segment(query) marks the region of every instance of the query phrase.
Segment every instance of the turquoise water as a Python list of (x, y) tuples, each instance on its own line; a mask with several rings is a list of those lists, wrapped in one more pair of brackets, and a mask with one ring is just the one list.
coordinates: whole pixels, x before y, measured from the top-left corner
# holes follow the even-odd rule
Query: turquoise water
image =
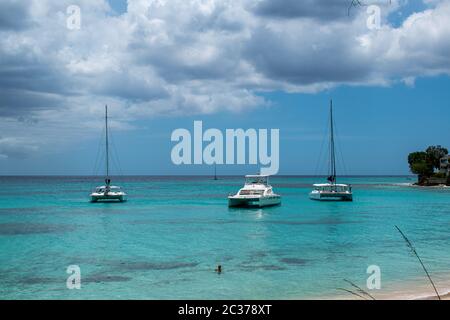
[[(121, 204), (89, 204), (88, 192), (97, 184), (95, 178), (24, 178), (2, 177), (0, 181), (0, 299), (286, 299), (331, 297), (344, 294), (336, 288), (350, 288), (342, 279), (348, 279), (364, 287), (367, 277), (366, 270), (369, 265), (379, 265), (382, 273), (382, 289), (373, 295), (412, 290), (406, 283), (423, 283), (423, 272), (394, 227), (399, 225), (414, 243), (441, 290), (446, 290), (446, 276), (450, 270), (450, 190), (414, 188), (402, 184), (414, 182), (408, 177), (349, 178), (344, 180), (354, 185), (355, 203), (327, 203), (315, 202), (308, 199), (309, 186), (318, 179), (295, 177), (272, 178), (274, 189), (284, 197), (282, 206), (263, 209), (228, 209), (226, 196), (242, 187), (242, 178), (224, 178), (216, 182), (207, 177), (177, 178), (122, 178), (120, 183), (125, 186), (129, 194), (129, 202)], [(70, 264), (81, 267), (81, 290), (66, 289), (67, 268)], [(219, 263), (225, 272), (219, 276), (213, 271)]]

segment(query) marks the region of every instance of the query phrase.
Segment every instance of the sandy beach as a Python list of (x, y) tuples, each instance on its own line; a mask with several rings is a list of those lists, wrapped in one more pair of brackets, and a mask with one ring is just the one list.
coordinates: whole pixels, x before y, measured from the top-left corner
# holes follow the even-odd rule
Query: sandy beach
[[(438, 297), (433, 292), (433, 288), (430, 283), (420, 278), (419, 280), (410, 282), (411, 281), (396, 284), (389, 287), (389, 289), (377, 291), (371, 291), (367, 290), (367, 292), (377, 300), (438, 300)], [(450, 287), (448, 282), (441, 280), (442, 275), (437, 275), (434, 280), (439, 279), (435, 284), (436, 284), (441, 300), (450, 300)], [(343, 292), (331, 299), (346, 300), (363, 300), (363, 299), (349, 293), (347, 295)], [(363, 296), (366, 296), (355, 289), (348, 289)], [(367, 301), (372, 299), (366, 295)]]

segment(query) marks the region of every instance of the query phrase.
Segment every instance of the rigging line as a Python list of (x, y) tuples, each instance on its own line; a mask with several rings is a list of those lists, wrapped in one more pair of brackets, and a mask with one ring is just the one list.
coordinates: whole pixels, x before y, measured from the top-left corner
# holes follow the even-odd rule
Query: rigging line
[[(106, 158), (105, 160), (106, 155), (104, 150), (105, 144), (103, 143), (102, 142), (101, 147), (99, 161), (96, 168), (95, 173), (94, 173), (96, 177), (99, 177), (104, 175), (104, 165)], [(103, 140), (105, 138), (104, 133), (102, 136)]]
[(114, 151), (112, 159), (113, 159), (114, 165), (117, 170), (117, 175), (115, 175), (115, 178), (120, 181), (123, 181), (123, 173), (121, 168), (120, 165), (117, 154), (117, 151)]
[(95, 175), (97, 166), (98, 166), (98, 163), (101, 151), (103, 139), (104, 133), (102, 130), (102, 135), (99, 141), (98, 142), (97, 150), (95, 160), (92, 174)]
[[(116, 167), (116, 168), (119, 172), (119, 175), (123, 175), (122, 172), (118, 158), (117, 148), (115, 146), (115, 141), (114, 136), (111, 130), (108, 130), (108, 121), (105, 122), (107, 138), (106, 142), (107, 146), (107, 155), (109, 156), (107, 160), (107, 170), (109, 174), (109, 161), (111, 161), (111, 164)], [(108, 115), (108, 110), (106, 105), (106, 120), (110, 120), (112, 116)], [(110, 148), (112, 152), (108, 152), (110, 151)]]
[[(103, 144), (105, 132), (104, 127), (102, 130), (102, 133), (98, 143), (96, 158), (93, 169), (92, 176), (95, 177), (97, 176), (104, 158), (103, 148)], [(91, 189), (95, 187), (95, 181), (94, 179), (91, 183)]]
[[(331, 135), (332, 129), (330, 129), (330, 134), (328, 147), (329, 147), (328, 153), (329, 151), (328, 166), (328, 176), (331, 176), (332, 174), (333, 169), (332, 168), (332, 151), (333, 145), (331, 141)], [(331, 119), (330, 122), (331, 124)]]
[(329, 131), (328, 124), (329, 119), (327, 119), (327, 123), (324, 127), (324, 128), (328, 128), (324, 131), (324, 134), (322, 140), (319, 156), (318, 162), (316, 164), (315, 172), (315, 176), (317, 176), (320, 174), (319, 171), (320, 169), (320, 173), (323, 169), (324, 163), (326, 161), (322, 161), (322, 157), (324, 156), (324, 148), (326, 140), (329, 144), (327, 137), (329, 135)]
[(96, 187), (98, 182), (96, 182), (97, 180), (96, 178), (100, 177), (102, 175), (98, 172), (102, 169), (102, 163), (103, 163), (105, 159), (105, 155), (103, 151), (101, 154), (101, 155), (98, 167), (97, 168), (95, 173), (94, 174), (94, 179), (92, 181), (92, 188), (94, 188)]
[[(94, 168), (93, 176), (96, 177), (100, 176), (99, 171), (101, 170), (103, 161), (104, 161), (104, 153), (103, 151), (99, 151), (99, 155), (98, 160)], [(103, 148), (103, 144), (102, 143), (101, 148)]]
[(96, 176), (100, 176), (100, 172), (99, 172), (103, 166), (103, 165), (105, 158), (105, 154), (103, 149), (104, 145), (102, 142), (100, 149), (101, 148), (99, 155), (99, 160), (96, 165), (94, 175)]
[(333, 107), (333, 102), (334, 101), (330, 100), (330, 129), (331, 133), (330, 138), (330, 159), (331, 165), (330, 167), (331, 175), (333, 178), (332, 184), (336, 184), (336, 160), (335, 147), (334, 128)]
[(113, 160), (116, 166), (120, 176), (123, 176), (123, 172), (122, 168), (120, 164), (119, 156), (116, 145), (114, 136), (115, 135), (111, 134), (111, 143), (113, 151), (112, 156), (113, 154)]
[[(121, 182), (123, 185), (125, 182), (124, 175), (120, 162), (119, 153), (118, 153), (115, 141), (116, 141), (114, 134), (111, 132), (110, 134), (110, 138), (112, 150), (112, 156), (113, 166), (114, 164), (118, 172), (118, 176), (116, 175), (117, 180)], [(123, 186), (126, 187), (126, 184)]]
[(333, 120), (331, 110), (331, 108), (329, 112), (328, 111), (328, 116), (325, 127), (327, 128), (323, 140), (323, 142), (327, 141), (327, 151), (328, 151), (326, 155), (324, 155), (324, 159), (323, 163), (321, 160), (321, 165), (322, 165), (321, 169), (323, 168), (324, 175), (328, 177), (332, 175), (333, 175), (333, 167), (332, 169), (333, 163), (332, 159), (333, 157), (333, 143), (332, 139), (333, 131), (333, 127), (329, 124), (331, 124)]
[[(324, 151), (325, 149), (326, 141), (329, 140), (325, 137), (328, 135), (328, 130), (326, 130), (322, 139), (318, 161), (316, 164), (315, 173), (316, 176), (322, 175), (323, 174), (324, 166), (327, 160), (326, 159), (326, 152)], [(326, 146), (326, 147), (328, 150), (328, 146)]]
[(343, 154), (343, 150), (342, 145), (339, 138), (341, 136), (340, 133), (338, 126), (335, 126), (335, 130), (337, 139), (336, 138), (337, 144), (337, 148), (336, 148), (338, 156), (338, 160), (342, 163), (340, 163), (342, 167), (343, 173), (346, 177), (348, 175), (348, 171), (347, 168)]
[(106, 176), (108, 180), (109, 178), (109, 144), (108, 119), (108, 107), (106, 104), (105, 109), (105, 118), (106, 136)]
[(103, 140), (104, 142), (105, 136), (103, 130), (98, 144), (97, 155), (95, 163), (93, 175), (97, 175), (99, 168), (101, 165), (104, 155), (103, 149), (104, 145)]

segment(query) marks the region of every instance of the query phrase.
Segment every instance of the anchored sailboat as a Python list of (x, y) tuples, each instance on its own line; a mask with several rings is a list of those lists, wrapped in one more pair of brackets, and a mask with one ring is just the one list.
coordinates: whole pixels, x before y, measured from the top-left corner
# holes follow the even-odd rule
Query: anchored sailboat
[(111, 202), (115, 201), (118, 202), (122, 202), (126, 201), (127, 194), (123, 191), (120, 187), (111, 185), (110, 170), (109, 147), (109, 139), (108, 116), (108, 106), (105, 106), (105, 115), (106, 137), (106, 170), (105, 185), (96, 188), (94, 192), (90, 194), (91, 202)]
[(215, 162), (214, 167), (214, 180), (217, 181), (218, 180), (217, 171), (217, 165)]
[(333, 104), (331, 100), (330, 105), (330, 170), (328, 179), (328, 183), (324, 184), (314, 184), (314, 189), (310, 194), (310, 199), (314, 200), (325, 201), (353, 201), (352, 186), (345, 184), (338, 184), (337, 181), (336, 158), (335, 148), (334, 129), (333, 108)]

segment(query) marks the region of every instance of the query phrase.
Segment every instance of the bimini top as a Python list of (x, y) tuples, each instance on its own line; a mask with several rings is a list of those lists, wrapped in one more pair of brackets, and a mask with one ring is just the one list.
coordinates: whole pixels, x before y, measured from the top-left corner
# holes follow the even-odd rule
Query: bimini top
[[(109, 186), (110, 189), (121, 189), (121, 187), (117, 186)], [(106, 186), (98, 186), (100, 187), (96, 187), (99, 188), (106, 188)]]
[(249, 178), (269, 178), (269, 176), (267, 175), (247, 175), (244, 177)]
[(349, 185), (345, 184), (315, 184), (312, 186), (317, 187), (330, 187), (334, 186), (339, 187), (349, 187)]
[(246, 178), (246, 180), (245, 184), (248, 185), (259, 184), (268, 185), (268, 180), (269, 176), (265, 175), (248, 175), (244, 178)]
[[(109, 190), (113, 192), (117, 192), (122, 190), (121, 187), (115, 186), (111, 186), (110, 185)], [(102, 190), (106, 190), (107, 187), (105, 186), (101, 186), (94, 189), (97, 191)]]

